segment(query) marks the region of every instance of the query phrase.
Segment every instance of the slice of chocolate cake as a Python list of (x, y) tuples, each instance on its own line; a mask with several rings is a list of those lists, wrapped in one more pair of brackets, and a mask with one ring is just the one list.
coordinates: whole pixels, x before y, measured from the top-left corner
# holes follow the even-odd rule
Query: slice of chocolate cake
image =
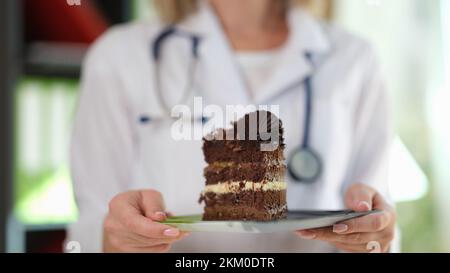
[(203, 220), (249, 220), (266, 221), (284, 218), (287, 212), (286, 197), (285, 169), (283, 152), (284, 146), (282, 135), (283, 131), (281, 122), (272, 112), (258, 111), (246, 115), (238, 121), (233, 123), (230, 129), (219, 129), (204, 138), (203, 149), (205, 159), (208, 165), (204, 170), (204, 175), (206, 179), (206, 186), (199, 199), (205, 203)]

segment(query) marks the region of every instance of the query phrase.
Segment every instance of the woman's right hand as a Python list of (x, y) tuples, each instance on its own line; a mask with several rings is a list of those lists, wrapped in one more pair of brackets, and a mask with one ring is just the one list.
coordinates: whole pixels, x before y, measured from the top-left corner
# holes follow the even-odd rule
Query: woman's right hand
[(103, 251), (106, 252), (164, 252), (168, 251), (173, 243), (186, 237), (189, 234), (172, 227), (158, 222), (166, 219), (166, 215), (162, 196), (159, 192), (152, 190), (139, 190), (126, 192), (119, 194), (112, 199), (109, 204), (109, 212), (104, 222)]

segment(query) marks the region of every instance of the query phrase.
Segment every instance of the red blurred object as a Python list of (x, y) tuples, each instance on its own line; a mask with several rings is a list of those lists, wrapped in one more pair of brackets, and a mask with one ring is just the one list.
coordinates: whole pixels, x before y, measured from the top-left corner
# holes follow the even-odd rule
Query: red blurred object
[(98, 10), (88, 1), (81, 0), (81, 5), (69, 5), (66, 0), (24, 0), (26, 28), (26, 37), (27, 41), (51, 41), (66, 42), (91, 43), (108, 28), (109, 24)]
[(63, 253), (63, 244), (66, 237), (66, 231), (63, 229), (57, 229), (55, 230), (27, 231), (26, 236), (26, 247), (25, 251), (28, 253)]

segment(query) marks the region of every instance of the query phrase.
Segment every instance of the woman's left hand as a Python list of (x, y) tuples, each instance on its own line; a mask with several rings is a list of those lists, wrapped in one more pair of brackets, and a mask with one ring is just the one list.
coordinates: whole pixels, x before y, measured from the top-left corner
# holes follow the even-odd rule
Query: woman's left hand
[(381, 212), (372, 214), (362, 217), (356, 218), (340, 223), (336, 224), (332, 227), (295, 231), (298, 235), (305, 239), (310, 239), (326, 241), (330, 243), (339, 249), (349, 252), (387, 252), (394, 237), (396, 218), (396, 213), (394, 208), (387, 204), (381, 195), (374, 189), (364, 184), (355, 184), (350, 187), (345, 195), (345, 206), (355, 211), (366, 211), (374, 209), (380, 210)]

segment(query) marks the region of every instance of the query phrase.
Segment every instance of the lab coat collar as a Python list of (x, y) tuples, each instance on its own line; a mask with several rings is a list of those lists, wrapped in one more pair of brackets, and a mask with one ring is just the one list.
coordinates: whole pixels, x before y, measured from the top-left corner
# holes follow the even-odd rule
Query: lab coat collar
[[(216, 71), (208, 76), (208, 82), (204, 90), (213, 93), (214, 103), (237, 104), (263, 104), (282, 93), (300, 85), (305, 78), (313, 74), (315, 60), (319, 59), (330, 50), (330, 43), (321, 24), (306, 12), (299, 8), (292, 8), (288, 15), (288, 24), (290, 32), (288, 39), (281, 49), (279, 58), (280, 64), (265, 88), (256, 92), (256, 97), (251, 98), (243, 78), (233, 56), (233, 51), (214, 12), (207, 1), (200, 1), (200, 6), (197, 13), (189, 17), (177, 26), (180, 30), (189, 32), (200, 36), (202, 40), (200, 47), (201, 62), (205, 64), (205, 71)], [(313, 64), (306, 57), (306, 52), (313, 55)]]
[[(299, 8), (292, 8), (288, 16), (288, 23), (290, 32), (288, 40), (281, 49), (277, 68), (271, 79), (268, 81), (268, 85), (262, 90), (260, 90), (256, 93), (257, 97), (255, 98), (257, 103), (267, 103), (267, 101), (279, 95), (292, 89), (301, 86), (305, 79), (313, 75), (319, 61), (330, 49), (330, 44), (321, 24), (310, 15)], [(309, 53), (312, 57), (311, 61), (305, 56)]]

